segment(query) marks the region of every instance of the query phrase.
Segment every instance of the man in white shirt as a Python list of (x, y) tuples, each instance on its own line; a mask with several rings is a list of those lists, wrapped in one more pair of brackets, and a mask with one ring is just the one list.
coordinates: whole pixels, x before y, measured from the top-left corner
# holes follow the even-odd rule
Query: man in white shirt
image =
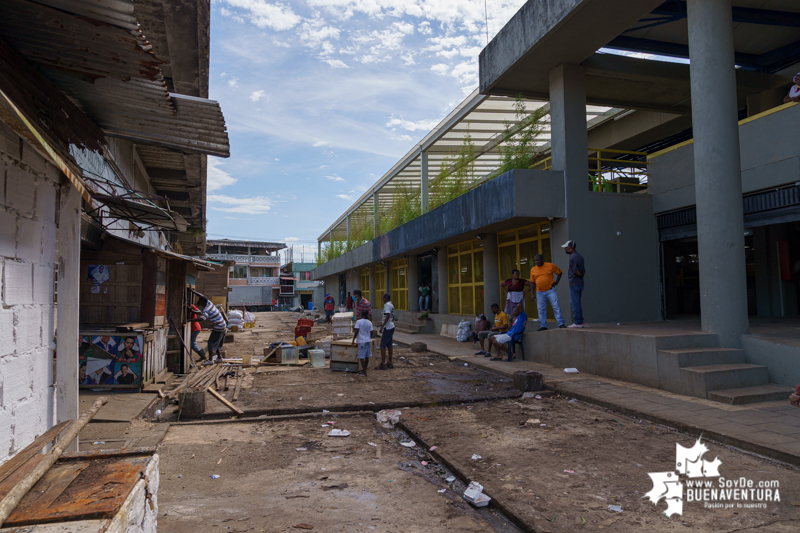
[(358, 353), (357, 357), (363, 368), (357, 375), (361, 377), (366, 377), (369, 361), (371, 354), (371, 333), (373, 329), (371, 321), (368, 320), (369, 312), (364, 309), (361, 313), (361, 318), (356, 323), (354, 329), (354, 337), (352, 343), (353, 345), (358, 344)]
[[(381, 335), (380, 350), (381, 348), (381, 364), (376, 368), (382, 370), (387, 368), (392, 369), (393, 367), (392, 359), (393, 355), (393, 335), (395, 330), (395, 326), (393, 321), (393, 317), (394, 308), (391, 302), (391, 297), (389, 293), (383, 295), (383, 301), (384, 305), (383, 312), (384, 319), (379, 331)], [(388, 365), (386, 361), (386, 353), (388, 349)]]

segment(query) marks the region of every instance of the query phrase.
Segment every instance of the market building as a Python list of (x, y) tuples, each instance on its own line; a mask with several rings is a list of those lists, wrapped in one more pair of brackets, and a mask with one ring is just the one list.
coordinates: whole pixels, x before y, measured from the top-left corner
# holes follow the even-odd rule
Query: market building
[[(527, 358), (681, 393), (735, 403), (782, 398), (800, 378), (793, 362), (800, 352), (795, 331), (800, 304), (800, 148), (793, 133), (800, 111), (795, 102), (784, 103), (800, 61), (796, 8), (761, 9), (744, 0), (698, 0), (691, 2), (580, 0), (545, 2), (530, 0), (480, 54), (480, 86), (319, 237), (320, 264), (311, 275), (327, 288), (362, 288), (374, 304), (383, 292), (391, 293), (404, 330), (431, 332), (484, 312), (502, 296), (499, 285), (517, 267), (525, 278), (537, 252), (566, 272), (569, 262), (560, 245), (574, 239), (588, 270), (582, 306), (589, 328), (535, 332), (536, 306), (526, 300), (529, 322), (523, 345)], [(519, 142), (521, 131), (505, 124), (520, 124), (536, 109), (545, 113), (537, 140), (540, 156), (528, 167), (498, 174), (505, 150)], [(424, 279), (433, 285), (433, 313), (426, 321), (416, 317), (418, 288)], [(473, 156), (465, 187), (457, 153), (470, 140)], [(557, 288), (562, 310), (570, 322), (569, 296), (566, 278)], [(413, 217), (395, 217), (409, 197), (418, 203)], [(448, 197), (448, 188), (463, 188), (463, 194)]]

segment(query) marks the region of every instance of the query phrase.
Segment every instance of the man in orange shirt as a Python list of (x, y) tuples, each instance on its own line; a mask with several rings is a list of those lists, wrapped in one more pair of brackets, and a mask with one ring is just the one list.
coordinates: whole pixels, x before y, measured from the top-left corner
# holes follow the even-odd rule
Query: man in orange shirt
[(540, 326), (537, 331), (542, 331), (547, 330), (547, 320), (546, 315), (548, 302), (550, 303), (559, 328), (565, 328), (565, 322), (561, 312), (557, 294), (555, 287), (560, 281), (563, 272), (556, 265), (544, 262), (544, 258), (541, 254), (537, 254), (534, 258), (535, 266), (531, 268), (530, 275), (530, 282), (536, 289), (535, 296), (537, 304)]

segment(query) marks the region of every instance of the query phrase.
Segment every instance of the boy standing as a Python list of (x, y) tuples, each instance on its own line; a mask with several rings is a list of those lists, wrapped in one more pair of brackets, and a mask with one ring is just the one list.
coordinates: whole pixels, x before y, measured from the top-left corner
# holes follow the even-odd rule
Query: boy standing
[[(395, 330), (395, 326), (393, 321), (394, 315), (394, 308), (391, 302), (391, 297), (388, 293), (383, 296), (384, 307), (383, 309), (384, 319), (379, 330), (381, 337), (380, 347), (381, 353), (381, 363), (377, 368), (382, 370), (387, 368), (392, 369), (393, 367), (392, 359), (393, 355), (393, 335)], [(386, 353), (388, 349), (388, 366), (386, 362)]]
[(356, 375), (363, 377), (367, 377), (367, 371), (371, 354), (371, 333), (373, 329), (372, 322), (368, 320), (369, 312), (364, 309), (361, 313), (361, 318), (356, 322), (354, 330), (354, 336), (352, 344), (358, 344), (358, 359), (364, 368)]

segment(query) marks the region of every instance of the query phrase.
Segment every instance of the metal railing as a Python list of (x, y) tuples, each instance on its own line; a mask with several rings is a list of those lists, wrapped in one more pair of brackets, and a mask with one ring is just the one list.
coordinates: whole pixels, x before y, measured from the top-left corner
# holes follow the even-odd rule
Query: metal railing
[(248, 280), (248, 285), (279, 285), (279, 277), (250, 277), (246, 279)]
[(232, 261), (236, 263), (260, 264), (273, 265), (280, 265), (280, 256), (268, 256), (239, 254), (207, 254), (206, 257), (216, 261)]
[[(630, 193), (645, 190), (648, 186), (648, 163), (646, 159), (647, 153), (641, 152), (607, 149), (589, 148), (589, 173), (588, 178), (590, 190), (597, 192), (617, 192)], [(552, 170), (552, 158), (548, 157), (535, 164), (532, 168), (546, 170)]]

